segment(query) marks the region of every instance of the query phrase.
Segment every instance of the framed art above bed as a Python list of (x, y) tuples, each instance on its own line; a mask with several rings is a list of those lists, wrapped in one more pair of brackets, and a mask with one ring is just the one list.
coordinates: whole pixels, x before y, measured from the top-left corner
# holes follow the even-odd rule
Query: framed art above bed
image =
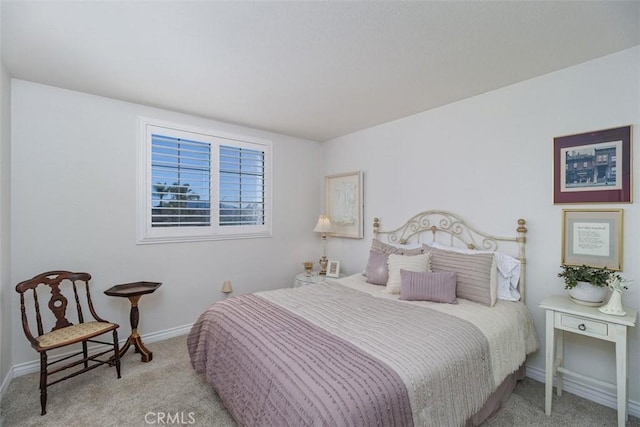
[(326, 213), (329, 217), (331, 224), (332, 231), (327, 234), (331, 236), (354, 238), (359, 239), (363, 238), (364, 233), (363, 226), (363, 174), (361, 171), (330, 175), (325, 177), (325, 185)]

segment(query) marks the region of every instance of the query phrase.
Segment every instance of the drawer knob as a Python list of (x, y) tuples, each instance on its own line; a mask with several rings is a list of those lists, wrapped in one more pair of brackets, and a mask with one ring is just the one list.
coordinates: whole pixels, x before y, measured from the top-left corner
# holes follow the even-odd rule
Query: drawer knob
[(580, 324), (579, 326), (578, 324), (578, 329), (581, 331), (585, 331), (586, 329), (586, 325), (584, 324)]

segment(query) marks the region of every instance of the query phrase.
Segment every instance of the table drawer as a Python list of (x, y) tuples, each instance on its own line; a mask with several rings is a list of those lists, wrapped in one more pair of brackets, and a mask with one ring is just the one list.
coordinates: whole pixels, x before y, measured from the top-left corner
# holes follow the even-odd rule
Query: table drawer
[(592, 334), (596, 334), (606, 336), (608, 335), (608, 324), (604, 322), (600, 322), (576, 316), (565, 314), (561, 314), (561, 325), (566, 328), (570, 329), (574, 329), (577, 333), (583, 332), (587, 332)]

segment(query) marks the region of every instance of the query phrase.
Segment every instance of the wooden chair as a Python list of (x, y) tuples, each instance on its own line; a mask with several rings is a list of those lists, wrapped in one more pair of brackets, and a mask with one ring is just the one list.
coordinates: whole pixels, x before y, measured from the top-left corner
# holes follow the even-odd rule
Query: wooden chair
[[(59, 382), (91, 370), (105, 363), (116, 367), (117, 377), (121, 379), (117, 329), (118, 324), (108, 322), (97, 315), (92, 304), (89, 288), (90, 274), (81, 272), (76, 273), (67, 271), (49, 271), (17, 284), (16, 290), (20, 295), (20, 302), (23, 330), (32, 347), (40, 354), (40, 387), (41, 415), (46, 414), (47, 388)], [(48, 351), (80, 343), (82, 350), (74, 349), (72, 353), (57, 354), (54, 361), (48, 363)], [(43, 298), (49, 297), (44, 291), (50, 291), (50, 298), (47, 305), (51, 312), (44, 310), (45, 318), (41, 315), (38, 294)], [(87, 342), (111, 346), (106, 350), (102, 350), (89, 356)], [(76, 324), (67, 320), (67, 306), (70, 301), (65, 294), (74, 299), (70, 303), (76, 302), (75, 317), (70, 317)], [(49, 382), (48, 376), (82, 365), (81, 369), (76, 369), (64, 376)], [(105, 342), (92, 339), (111, 331), (113, 336), (113, 342)], [(86, 306), (95, 321), (85, 321), (82, 308)], [(33, 333), (27, 320), (34, 317), (37, 325), (37, 333)], [(70, 362), (48, 370), (52, 366), (65, 361)], [(81, 283), (77, 287), (76, 282), (84, 282), (84, 288)], [(25, 299), (34, 304), (26, 305)], [(29, 290), (33, 290), (33, 297), (30, 296)], [(52, 323), (52, 329), (45, 333)], [(110, 353), (114, 354), (110, 357), (105, 357)]]

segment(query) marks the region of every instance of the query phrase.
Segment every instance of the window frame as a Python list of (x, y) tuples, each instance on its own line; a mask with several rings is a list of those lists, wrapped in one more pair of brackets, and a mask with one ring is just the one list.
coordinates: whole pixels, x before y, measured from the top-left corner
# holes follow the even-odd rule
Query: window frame
[[(138, 157), (137, 186), (137, 244), (147, 244), (253, 238), (266, 238), (272, 236), (272, 202), (273, 198), (272, 183), (272, 141), (265, 139), (223, 132), (213, 129), (193, 126), (144, 117), (138, 117), (138, 136), (137, 153)], [(211, 206), (210, 211), (211, 225), (204, 226), (152, 227), (152, 170), (151, 137), (153, 133), (161, 133), (167, 136), (188, 138), (211, 144), (210, 191)], [(264, 225), (220, 225), (220, 187), (219, 152), (222, 145), (264, 151)]]

